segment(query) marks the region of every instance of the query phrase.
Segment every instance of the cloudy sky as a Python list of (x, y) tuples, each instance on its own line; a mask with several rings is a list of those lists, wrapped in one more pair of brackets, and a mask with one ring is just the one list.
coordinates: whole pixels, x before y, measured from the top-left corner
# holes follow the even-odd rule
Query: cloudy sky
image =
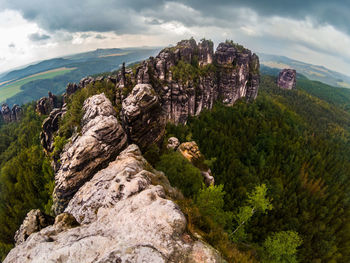
[(175, 1), (153, 0), (12, 0), (0, 0), (0, 72), (39, 60), (101, 48), (140, 46), (166, 46), (192, 36), (198, 40), (204, 37), (211, 39), (216, 43), (230, 39), (242, 44), (256, 52), (262, 52), (287, 56), (310, 63), (322, 65), (350, 76), (350, 0), (296, 0), (292, 1), (272, 0), (189, 0)]

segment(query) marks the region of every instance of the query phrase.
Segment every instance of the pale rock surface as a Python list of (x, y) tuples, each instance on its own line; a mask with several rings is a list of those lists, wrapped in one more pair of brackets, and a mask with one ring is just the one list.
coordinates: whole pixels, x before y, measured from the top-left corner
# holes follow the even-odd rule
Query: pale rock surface
[[(130, 262), (180, 262), (206, 263), (224, 262), (216, 250), (199, 240), (195, 241), (185, 231), (187, 222), (185, 216), (174, 202), (168, 199), (166, 192), (172, 191), (167, 181), (161, 173), (154, 171), (142, 156), (139, 148), (135, 145), (131, 145), (122, 152), (115, 161), (110, 163), (108, 167), (100, 171), (78, 191), (70, 202), (65, 213), (56, 218), (55, 224), (33, 234), (24, 242), (12, 249), (3, 263), (56, 263), (60, 262), (75, 263), (96, 262), (100, 263), (115, 262), (125, 263)], [(165, 188), (160, 185), (154, 185), (156, 181), (162, 181)], [(76, 218), (80, 225), (71, 218)]]
[(115, 158), (127, 145), (127, 137), (122, 127), (119, 123), (116, 117), (116, 113), (111, 103), (103, 93), (89, 98), (84, 102), (83, 109), (85, 113), (82, 120), (82, 126), (81, 135), (71, 138), (71, 142), (66, 145), (60, 157), (60, 167), (55, 174), (54, 205), (54, 210), (56, 214), (60, 214), (65, 208), (70, 200), (78, 189), (96, 173), (100, 169), (107, 165), (109, 161)]
[(296, 88), (296, 70), (292, 69), (283, 69), (279, 74), (277, 82), (278, 86), (283, 89), (291, 90)]
[(20, 230), (17, 230), (14, 237), (16, 245), (20, 245), (21, 244), (32, 234), (39, 231), (44, 228), (54, 223), (54, 218), (41, 212), (38, 208), (27, 213), (27, 215), (19, 229)]
[(178, 139), (179, 138), (174, 137), (170, 137), (168, 140), (167, 149), (177, 150), (178, 146), (179, 148), (180, 143)]
[(148, 146), (159, 143), (163, 137), (165, 130), (165, 118), (164, 118), (158, 96), (150, 84), (137, 84), (128, 96), (128, 97), (123, 100), (122, 105), (122, 113), (123, 123), (131, 143), (136, 143), (141, 149), (145, 149)]

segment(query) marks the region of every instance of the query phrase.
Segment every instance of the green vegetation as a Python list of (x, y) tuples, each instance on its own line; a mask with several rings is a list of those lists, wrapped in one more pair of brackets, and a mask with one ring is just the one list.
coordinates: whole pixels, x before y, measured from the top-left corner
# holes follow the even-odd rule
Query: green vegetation
[(3, 102), (9, 98), (13, 97), (15, 95), (20, 92), (21, 92), (22, 88), (21, 87), (26, 84), (33, 81), (53, 78), (57, 76), (63, 75), (76, 69), (74, 68), (60, 68), (55, 70), (51, 70), (23, 78), (7, 84), (0, 86), (0, 97), (2, 101)]
[(52, 202), (51, 195), (54, 185), (53, 180), (54, 176), (48, 160), (44, 155), (40, 142), (39, 135), (44, 117), (39, 117), (35, 112), (35, 104), (29, 104), (24, 107), (24, 115), (22, 120), (18, 123), (3, 124), (0, 129), (0, 233), (0, 259), (5, 257), (8, 251), (12, 248), (14, 240), (13, 239), (15, 232), (19, 227), (23, 220), (26, 214), (30, 209), (39, 208), (49, 214)]
[[(350, 228), (349, 178), (350, 164), (350, 114), (338, 107), (342, 99), (333, 98), (332, 105), (311, 95), (304, 90), (285, 91), (277, 88), (273, 77), (263, 76), (257, 100), (251, 103), (239, 101), (232, 107), (226, 107), (218, 103), (211, 111), (205, 111), (197, 118), (189, 119), (187, 126), (168, 127), (168, 133), (178, 137), (182, 142), (188, 135), (197, 142), (202, 153), (209, 159), (217, 158), (212, 167), (216, 183), (224, 185), (224, 211), (233, 213), (236, 219), (235, 224), (224, 227), (224, 233), (231, 233), (243, 219), (250, 218), (244, 225), (245, 235), (239, 239), (239, 245), (246, 249), (259, 251), (257, 259), (275, 257), (276, 253), (263, 248), (265, 240), (275, 232), (290, 231), (296, 232), (303, 241), (298, 250), (298, 261), (303, 262), (349, 262)], [(255, 213), (253, 217), (247, 208), (241, 208), (247, 206), (247, 198), (257, 185), (267, 185), (267, 196), (274, 208), (266, 213)], [(227, 256), (225, 248), (230, 247), (228, 242), (223, 248), (207, 233), (204, 237)], [(273, 238), (264, 245), (277, 246)], [(309, 81), (310, 87), (318, 83), (305, 80), (305, 87)], [(200, 222), (193, 220), (195, 226), (201, 226)]]
[(198, 192), (202, 185), (202, 177), (199, 169), (195, 167), (178, 152), (168, 153), (164, 154), (160, 157), (160, 161), (156, 165), (156, 169), (165, 172), (172, 186), (179, 188), (186, 197), (192, 196)]
[(275, 233), (267, 238), (264, 243), (263, 247), (265, 251), (265, 257), (262, 262), (271, 263), (294, 263), (298, 262), (296, 256), (297, 252), (297, 248), (302, 244), (302, 240), (296, 232), (292, 231), (284, 231)]
[(234, 217), (237, 224), (237, 227), (233, 231), (231, 235), (232, 239), (236, 242), (243, 241), (247, 238), (244, 228), (245, 225), (248, 221), (256, 212), (265, 213), (273, 208), (271, 204), (271, 200), (267, 196), (267, 188), (265, 184), (260, 185), (262, 186), (256, 186), (252, 193), (248, 193), (247, 205), (240, 207), (237, 213)]

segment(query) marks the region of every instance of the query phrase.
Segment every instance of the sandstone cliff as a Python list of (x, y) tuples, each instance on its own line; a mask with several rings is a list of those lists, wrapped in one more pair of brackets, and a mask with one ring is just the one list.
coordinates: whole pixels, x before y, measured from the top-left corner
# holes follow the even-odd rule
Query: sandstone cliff
[[(135, 145), (131, 145), (105, 168), (94, 174), (91, 180), (84, 184), (69, 202), (64, 214), (57, 216), (54, 224), (44, 228), (21, 241), (8, 255), (4, 263), (25, 262), (42, 263), (53, 262), (97, 262), (101, 263), (118, 262), (223, 262), (217, 251), (199, 239), (190, 236), (186, 231), (186, 218), (177, 205), (168, 198), (176, 194), (163, 174), (154, 170), (142, 156), (139, 148)], [(22, 232), (27, 229), (23, 225)]]
[(278, 86), (283, 89), (291, 90), (296, 88), (296, 70), (292, 69), (283, 69), (279, 74), (277, 82)]

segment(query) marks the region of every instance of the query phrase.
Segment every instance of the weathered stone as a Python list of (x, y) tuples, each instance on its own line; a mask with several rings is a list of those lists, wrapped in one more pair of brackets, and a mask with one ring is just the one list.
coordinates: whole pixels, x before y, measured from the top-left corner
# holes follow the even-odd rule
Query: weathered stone
[(6, 123), (8, 123), (18, 121), (21, 119), (23, 112), (22, 108), (19, 105), (15, 104), (14, 103), (13, 107), (11, 111), (10, 107), (5, 103), (1, 105), (0, 112), (0, 118)]
[(58, 131), (59, 127), (59, 121), (65, 113), (67, 109), (66, 108), (66, 107), (61, 108), (63, 109), (57, 108), (53, 109), (50, 113), (49, 117), (47, 117), (44, 121), (42, 125), (42, 131), (40, 135), (41, 140), (41, 144), (46, 152), (47, 153), (51, 153), (53, 150), (53, 142), (55, 133)]
[(41, 211), (37, 209), (35, 210), (31, 210), (31, 211), (27, 213), (27, 215), (19, 229), (16, 233), (14, 238), (15, 240), (16, 245), (19, 245), (26, 241), (27, 238), (32, 234), (36, 232), (38, 232), (42, 229), (54, 223), (54, 218), (41, 212)]
[(54, 204), (54, 210), (56, 214), (62, 213), (69, 201), (78, 189), (87, 181), (91, 178), (94, 173), (106, 165), (120, 153), (125, 147), (127, 143), (127, 137), (122, 127), (119, 123), (116, 117), (116, 113), (111, 103), (103, 93), (89, 98), (84, 102), (83, 110), (85, 111), (82, 121), (82, 126), (81, 135), (71, 138), (71, 142), (65, 146), (65, 150), (60, 154), (60, 167), (55, 175)]
[(178, 146), (179, 148), (180, 143), (178, 139), (179, 138), (174, 137), (170, 137), (168, 140), (167, 149), (177, 150)]
[(12, 109), (11, 112), (12, 116), (11, 114), (11, 120), (14, 121), (19, 121), (21, 119), (23, 112), (22, 108), (19, 106), (20, 105), (14, 104)]
[(68, 85), (66, 86), (66, 90), (65, 94), (67, 98), (68, 97), (76, 92), (79, 88), (77, 84), (75, 83), (68, 83)]
[(48, 92), (48, 97), (44, 97), (37, 101), (36, 108), (36, 112), (41, 115), (47, 115), (55, 108), (59, 108), (63, 105), (59, 105), (57, 96), (54, 95), (50, 92)]
[[(165, 190), (162, 186), (153, 184), (156, 174), (142, 156), (139, 148), (135, 145), (131, 145), (122, 152), (114, 162), (99, 172), (76, 193), (66, 210), (66, 216), (58, 216), (54, 225), (33, 234), (23, 243), (11, 250), (3, 263), (17, 263), (76, 262), (124, 262), (172, 262), (183, 263), (187, 262), (202, 263), (224, 262), (216, 250), (199, 240), (195, 242), (186, 232), (186, 218), (177, 205), (172, 201), (166, 198)], [(73, 218), (82, 224), (60, 224), (63, 220), (58, 217), (66, 217), (70, 218), (69, 222), (75, 222)]]
[[(198, 115), (204, 109), (211, 109), (216, 101), (220, 98), (226, 105), (231, 105), (237, 100), (241, 98), (252, 100), (256, 98), (260, 81), (259, 68), (259, 58), (249, 50), (230, 42), (220, 44), (214, 55), (213, 50), (213, 43), (208, 40), (203, 40), (197, 44), (194, 39), (181, 41), (174, 47), (163, 49), (154, 59), (153, 57), (143, 62), (132, 71), (122, 70), (118, 73), (117, 80), (117, 103), (122, 97), (122, 90), (126, 87), (134, 86), (135, 84), (151, 84), (153, 88), (159, 96), (161, 106), (167, 120), (176, 124), (180, 123), (185, 124), (189, 116)], [(185, 80), (175, 79), (172, 70), (181, 61), (192, 64), (197, 63), (201, 70), (207, 73), (198, 75), (196, 80), (189, 79)]]
[(165, 118), (164, 118), (158, 96), (150, 84), (137, 84), (127, 98), (123, 100), (122, 107), (122, 111), (123, 123), (131, 142), (137, 144), (140, 148), (144, 149), (153, 144), (159, 143), (163, 137), (165, 130)]
[(277, 83), (280, 88), (284, 89), (291, 90), (296, 88), (296, 70), (292, 69), (283, 69), (279, 74), (278, 80)]
[(6, 104), (2, 104), (1, 110), (1, 114), (2, 118), (5, 123), (10, 123), (12, 120), (12, 115), (10, 107)]
[(195, 166), (202, 171), (201, 172), (201, 173), (204, 179), (205, 184), (209, 186), (210, 185), (214, 185), (214, 178), (211, 173), (211, 171), (204, 162), (205, 159), (203, 155), (202, 155), (196, 142), (192, 141), (193, 142), (187, 142), (180, 144), (180, 145), (177, 149), (181, 154)]

